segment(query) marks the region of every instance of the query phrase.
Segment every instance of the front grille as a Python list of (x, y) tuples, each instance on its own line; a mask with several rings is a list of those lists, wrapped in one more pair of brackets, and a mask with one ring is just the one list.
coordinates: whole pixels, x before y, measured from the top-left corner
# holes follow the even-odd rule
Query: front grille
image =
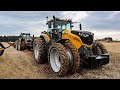
[(79, 35), (80, 32), (72, 31), (71, 32), (71, 33), (76, 35), (80, 37), (80, 38), (84, 44), (91, 45), (93, 42), (93, 35), (89, 35), (88, 37), (84, 37)]
[(88, 36), (90, 37), (82, 37), (80, 36), (81, 39), (84, 44), (91, 45), (93, 42), (93, 36), (91, 35)]

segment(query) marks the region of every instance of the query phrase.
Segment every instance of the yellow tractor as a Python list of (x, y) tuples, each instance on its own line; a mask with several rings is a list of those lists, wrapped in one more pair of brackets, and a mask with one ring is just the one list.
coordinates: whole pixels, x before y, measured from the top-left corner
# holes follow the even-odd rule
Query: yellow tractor
[(73, 23), (71, 19), (65, 19), (67, 20), (56, 18), (54, 15), (53, 18), (54, 19), (48, 20), (48, 17), (46, 17), (47, 19), (48, 30), (41, 33), (40, 37), (34, 39), (33, 46), (34, 57), (35, 61), (40, 64), (44, 63), (47, 61), (48, 61), (53, 72), (57, 74), (59, 76), (63, 76), (69, 73), (73, 74), (73, 73), (77, 72), (80, 67), (85, 66), (95, 68), (106, 64), (109, 63), (109, 55), (103, 44), (102, 44), (98, 42), (94, 42), (94, 34), (91, 32), (86, 31), (82, 30), (82, 28), (81, 24), (79, 24), (80, 30), (72, 30), (73, 26)]
[(33, 44), (34, 34), (32, 39), (31, 35), (30, 37), (30, 33), (22, 33), (21, 32), (20, 37), (17, 41), (16, 39), (15, 46), (16, 50), (17, 50), (21, 51), (26, 49), (30, 50), (33, 49)]

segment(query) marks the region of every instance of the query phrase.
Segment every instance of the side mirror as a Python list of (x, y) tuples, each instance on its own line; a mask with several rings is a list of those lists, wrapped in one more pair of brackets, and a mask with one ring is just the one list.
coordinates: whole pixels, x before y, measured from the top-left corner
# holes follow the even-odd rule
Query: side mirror
[(80, 23), (79, 26), (80, 30), (82, 30), (82, 25)]
[(48, 25), (49, 28), (51, 28), (51, 22), (49, 22)]

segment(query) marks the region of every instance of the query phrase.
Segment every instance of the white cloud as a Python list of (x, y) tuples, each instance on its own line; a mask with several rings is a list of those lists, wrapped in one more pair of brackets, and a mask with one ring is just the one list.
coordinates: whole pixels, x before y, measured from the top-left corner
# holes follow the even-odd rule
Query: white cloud
[(62, 13), (63, 15), (62, 19), (63, 18), (72, 19), (72, 21), (77, 22), (81, 22), (79, 21), (87, 16), (87, 15), (85, 11), (66, 11)]
[(95, 39), (101, 39), (107, 37), (112, 37), (114, 41), (115, 40), (120, 40), (120, 31), (116, 30), (100, 30), (102, 31), (98, 30), (100, 31), (94, 30), (92, 31), (94, 34)]
[[(109, 36), (114, 38), (112, 39), (119, 39), (120, 41), (120, 35), (119, 24), (120, 20), (119, 19), (119, 15), (120, 11), (105, 12), (93, 11), (59, 11), (5, 11), (7, 12), (0, 11), (0, 35), (18, 35), (22, 32), (31, 32), (29, 33), (36, 35), (34, 36), (39, 36), (42, 31), (47, 30), (46, 21), (46, 16), (49, 16), (49, 18), (52, 18), (52, 15), (54, 15), (59, 18), (68, 19), (72, 19), (73, 22), (81, 22), (82, 24), (83, 30), (90, 31), (94, 33), (95, 34), (95, 38), (102, 38), (107, 37)], [(74, 29), (79, 29), (79, 25), (76, 25)], [(119, 30), (114, 30), (117, 29)], [(113, 30), (110, 30), (111, 29)]]

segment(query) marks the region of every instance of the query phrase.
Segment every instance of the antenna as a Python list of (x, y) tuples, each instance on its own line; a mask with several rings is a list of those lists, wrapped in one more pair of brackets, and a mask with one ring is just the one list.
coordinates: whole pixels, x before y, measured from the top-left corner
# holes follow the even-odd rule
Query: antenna
[(53, 14), (53, 18), (55, 21), (55, 16)]
[(82, 30), (82, 26), (80, 22), (79, 26), (80, 30)]
[(47, 21), (46, 26), (48, 23), (48, 16), (46, 17)]

